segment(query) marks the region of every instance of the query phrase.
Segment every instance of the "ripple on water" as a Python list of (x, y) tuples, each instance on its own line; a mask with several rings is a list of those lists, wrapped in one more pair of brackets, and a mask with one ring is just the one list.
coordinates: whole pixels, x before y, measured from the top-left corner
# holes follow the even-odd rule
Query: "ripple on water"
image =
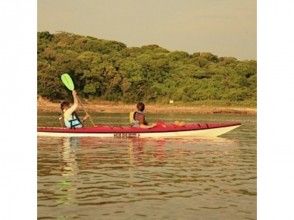
[(197, 139), (193, 138), (181, 139), (113, 139), (91, 138), (38, 138), (38, 219), (100, 219), (131, 219), (195, 219), (195, 215), (202, 219), (256, 219), (256, 143), (255, 124), (247, 118), (250, 122), (222, 138), (210, 139)]

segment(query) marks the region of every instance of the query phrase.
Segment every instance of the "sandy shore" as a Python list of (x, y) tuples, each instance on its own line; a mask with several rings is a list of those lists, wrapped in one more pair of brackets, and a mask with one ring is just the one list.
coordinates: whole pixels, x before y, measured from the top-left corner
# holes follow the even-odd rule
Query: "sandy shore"
[[(168, 105), (164, 105), (148, 104), (145, 109), (150, 113), (184, 113), (207, 114), (221, 114), (219, 113), (228, 114), (237, 114), (252, 115), (256, 115), (256, 108), (240, 107), (233, 107), (229, 106), (225, 107), (221, 106), (207, 106), (203, 105), (199, 106), (186, 106)], [(88, 103), (84, 101), (83, 105), (88, 112), (93, 112), (116, 113), (127, 113), (135, 110), (135, 104), (128, 104), (108, 102), (90, 102)], [(51, 102), (47, 100), (42, 98), (38, 98), (37, 109), (38, 107), (38, 112), (56, 112), (60, 111), (60, 103)]]

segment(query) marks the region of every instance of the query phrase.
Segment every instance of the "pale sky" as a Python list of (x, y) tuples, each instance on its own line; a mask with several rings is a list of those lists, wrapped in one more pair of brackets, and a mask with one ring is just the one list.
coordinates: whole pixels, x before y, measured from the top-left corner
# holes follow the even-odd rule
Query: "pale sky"
[(256, 59), (256, 0), (38, 0), (38, 31), (49, 31), (54, 34), (57, 31), (63, 31), (82, 35), (93, 36), (101, 39), (114, 40), (125, 43), (129, 47), (136, 46), (140, 47), (144, 45), (152, 44), (156, 44), (171, 51), (180, 50), (190, 53), (199, 52), (210, 52), (219, 56), (232, 56), (241, 59)]

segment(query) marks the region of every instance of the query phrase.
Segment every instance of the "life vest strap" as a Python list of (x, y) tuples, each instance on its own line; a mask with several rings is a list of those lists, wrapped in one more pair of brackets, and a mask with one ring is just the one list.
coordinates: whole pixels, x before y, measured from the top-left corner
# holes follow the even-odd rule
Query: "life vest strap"
[[(78, 126), (82, 125), (83, 127), (83, 125), (76, 113), (77, 112), (73, 112), (72, 114), (72, 118), (73, 119), (69, 120), (70, 126), (70, 128), (76, 128)], [(73, 123), (76, 122), (78, 123)]]
[(134, 123), (134, 118), (135, 112), (133, 111), (134, 112), (130, 112), (129, 117), (129, 121), (130, 123)]

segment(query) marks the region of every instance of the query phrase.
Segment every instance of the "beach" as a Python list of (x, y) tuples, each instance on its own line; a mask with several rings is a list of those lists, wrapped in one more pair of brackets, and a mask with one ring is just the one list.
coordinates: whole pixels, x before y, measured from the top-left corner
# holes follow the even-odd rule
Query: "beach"
[[(146, 104), (146, 112), (151, 113), (180, 113), (203, 114), (229, 114), (252, 115), (256, 115), (256, 108), (252, 107), (229, 106), (207, 105), (194, 105), (188, 106), (190, 105), (166, 104)], [(83, 107), (89, 112), (94, 112), (99, 113), (97, 112), (112, 113), (127, 113), (135, 110), (136, 104), (127, 104), (118, 102), (102, 101), (89, 101), (83, 100)], [(60, 102), (53, 102), (38, 96), (37, 107), (38, 112), (56, 112), (60, 111)], [(81, 109), (81, 104), (79, 108)]]

